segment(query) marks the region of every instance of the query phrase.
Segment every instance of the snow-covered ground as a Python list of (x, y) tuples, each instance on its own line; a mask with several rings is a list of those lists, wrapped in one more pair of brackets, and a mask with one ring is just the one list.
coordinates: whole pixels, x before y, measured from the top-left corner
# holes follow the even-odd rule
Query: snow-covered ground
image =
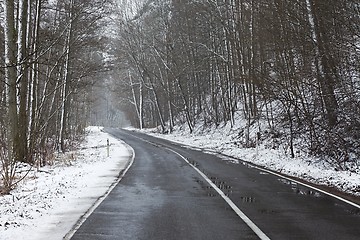
[[(0, 196), (0, 240), (15, 239), (39, 240), (44, 239), (62, 239), (67, 232), (76, 224), (78, 220), (87, 210), (93, 206), (100, 197), (107, 193), (112, 185), (118, 181), (120, 171), (126, 168), (130, 161), (131, 150), (122, 142), (102, 132), (100, 127), (90, 127), (85, 141), (78, 150), (61, 157), (61, 161), (54, 161), (54, 165), (43, 167), (38, 170), (32, 169), (26, 178), (10, 195)], [(159, 134), (156, 129), (143, 130), (143, 132), (181, 143), (190, 147), (196, 147), (212, 153), (221, 153), (240, 159), (289, 175), (298, 177), (319, 184), (334, 186), (344, 191), (360, 197), (360, 169), (355, 167), (350, 171), (337, 171), (325, 161), (308, 156), (302, 151), (296, 150), (296, 157), (293, 159), (289, 157), (288, 150), (283, 146), (276, 149), (269, 148), (270, 142), (264, 141), (255, 148), (243, 148), (237, 143), (239, 128), (224, 126), (205, 130), (200, 127), (191, 134), (185, 129), (178, 128), (173, 134)], [(108, 158), (106, 147), (108, 138), (110, 142), (110, 155)], [(256, 134), (255, 130), (250, 135), (253, 139)], [(27, 170), (26, 166), (21, 170)]]
[[(85, 141), (78, 150), (63, 156), (61, 161), (55, 161), (54, 165), (41, 168), (38, 170), (32, 169), (26, 178), (10, 195), (0, 196), (0, 240), (17, 240), (24, 239), (28, 240), (55, 239), (62, 239), (65, 235), (77, 222), (82, 215), (97, 202), (98, 198), (106, 194), (110, 187), (118, 181), (120, 171), (126, 168), (130, 160), (131, 150), (120, 141), (102, 132), (100, 127), (90, 127)], [(109, 158), (107, 155), (107, 139), (109, 139), (110, 145)], [(22, 170), (29, 167), (24, 166)]]
[[(236, 159), (240, 159), (264, 167), (268, 169), (288, 175), (300, 178), (313, 183), (333, 187), (350, 194), (360, 197), (360, 160), (352, 167), (351, 171), (339, 171), (322, 159), (316, 158), (307, 154), (301, 149), (295, 149), (296, 154), (295, 158), (291, 158), (286, 145), (280, 145), (276, 148), (270, 147), (273, 144), (271, 139), (263, 141), (254, 148), (243, 148), (239, 142), (239, 132), (242, 132), (241, 121), (238, 126), (232, 127), (228, 125), (204, 129), (202, 126), (198, 126), (191, 135), (186, 127), (177, 127), (172, 134), (160, 134), (158, 129), (152, 129), (142, 130), (142, 132), (173, 141), (184, 144), (191, 147), (196, 147), (214, 154), (219, 153), (234, 157), (235, 159), (223, 158), (226, 160), (237, 161)], [(250, 129), (250, 137), (256, 140), (257, 127)], [(297, 146), (301, 146), (300, 142)]]

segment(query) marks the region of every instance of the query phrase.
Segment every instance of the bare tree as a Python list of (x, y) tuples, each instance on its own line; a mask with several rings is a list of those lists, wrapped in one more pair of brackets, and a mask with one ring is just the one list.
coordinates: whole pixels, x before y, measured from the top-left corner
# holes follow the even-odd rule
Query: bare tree
[[(118, 45), (119, 68), (126, 65), (126, 70), (133, 73), (130, 85), (132, 89), (131, 103), (135, 106), (138, 118), (147, 126), (169, 126), (171, 131), (176, 120), (186, 124), (191, 133), (198, 122), (205, 126), (226, 123), (235, 125), (235, 114), (241, 114), (246, 121), (241, 135), (245, 146), (252, 147), (255, 143), (257, 136), (251, 136), (250, 129), (257, 123), (261, 134), (260, 121), (266, 120), (272, 134), (282, 136), (282, 141), (289, 146), (290, 156), (295, 157), (295, 139), (300, 137), (308, 140), (308, 151), (314, 154), (322, 154), (340, 164), (350, 159), (350, 152), (358, 154), (355, 148), (357, 136), (351, 129), (358, 129), (359, 123), (358, 105), (359, 101), (359, 63), (358, 59), (359, 23), (358, 5), (353, 0), (324, 2), (317, 0), (300, 0), (291, 2), (283, 0), (220, 0), (178, 1), (157, 0), (142, 2), (134, 13), (134, 7), (128, 10), (133, 13), (121, 18), (121, 26), (118, 32), (122, 43)], [(121, 79), (122, 85), (129, 81), (129, 77)], [(140, 115), (140, 95), (143, 102)]]

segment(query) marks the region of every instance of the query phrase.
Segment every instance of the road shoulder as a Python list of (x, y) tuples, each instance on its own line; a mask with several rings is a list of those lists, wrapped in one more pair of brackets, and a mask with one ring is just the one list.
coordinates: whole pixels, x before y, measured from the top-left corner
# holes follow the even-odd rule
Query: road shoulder
[[(0, 197), (0, 235), (2, 240), (13, 239), (41, 240), (42, 239), (61, 239), (79, 223), (79, 219), (83, 218), (87, 212), (106, 196), (117, 183), (131, 164), (133, 155), (132, 149), (123, 142), (101, 131), (101, 128), (93, 128), (88, 134), (85, 142), (81, 145), (80, 150), (71, 153), (72, 159), (65, 163), (57, 163), (52, 166), (47, 166), (38, 170), (32, 169), (27, 179), (20, 184), (10, 195)], [(107, 140), (109, 140), (109, 156), (107, 156)]]

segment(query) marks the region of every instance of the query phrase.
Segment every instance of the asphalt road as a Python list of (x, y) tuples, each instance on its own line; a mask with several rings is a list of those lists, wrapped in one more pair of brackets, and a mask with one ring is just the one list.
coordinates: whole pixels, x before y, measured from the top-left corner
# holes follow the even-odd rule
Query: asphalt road
[(123, 130), (107, 129), (109, 133), (123, 140), (135, 149), (135, 160), (128, 172), (120, 182), (73, 235), (72, 240), (131, 239), (162, 239), (166, 240), (187, 239), (221, 240), (234, 239), (337, 239), (360, 239), (360, 209), (345, 202), (299, 184), (245, 164), (238, 164), (222, 160), (217, 156), (142, 134)]

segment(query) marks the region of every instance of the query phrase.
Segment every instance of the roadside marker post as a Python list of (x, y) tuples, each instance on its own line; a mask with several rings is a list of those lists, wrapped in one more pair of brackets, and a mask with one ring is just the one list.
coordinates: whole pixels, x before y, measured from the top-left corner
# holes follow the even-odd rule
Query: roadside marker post
[(110, 144), (109, 143), (109, 139), (107, 139), (107, 157), (109, 157), (109, 148)]

